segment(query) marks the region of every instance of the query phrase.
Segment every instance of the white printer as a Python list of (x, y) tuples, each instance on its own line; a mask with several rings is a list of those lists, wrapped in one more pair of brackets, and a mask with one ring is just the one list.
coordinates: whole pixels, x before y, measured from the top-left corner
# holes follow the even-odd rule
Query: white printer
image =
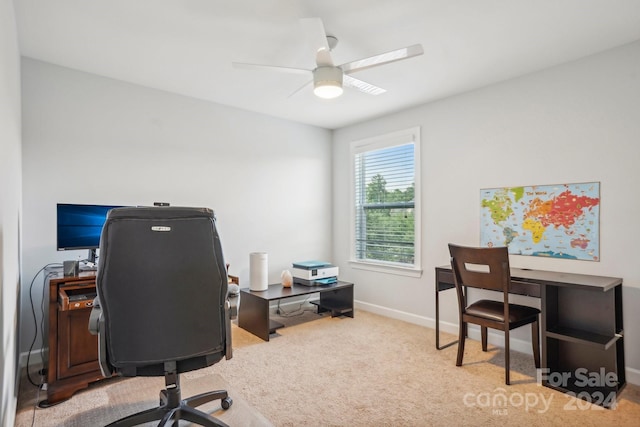
[(310, 286), (329, 284), (337, 282), (337, 277), (339, 272), (339, 268), (327, 262), (312, 260), (314, 261), (308, 261), (294, 262), (292, 265), (292, 275), (294, 279), (294, 283)]

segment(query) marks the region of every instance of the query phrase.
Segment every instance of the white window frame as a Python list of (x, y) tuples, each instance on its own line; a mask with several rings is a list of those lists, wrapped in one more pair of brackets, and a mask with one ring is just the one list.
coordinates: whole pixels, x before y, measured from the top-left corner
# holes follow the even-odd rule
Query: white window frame
[[(350, 147), (350, 202), (351, 206), (350, 243), (350, 264), (354, 268), (413, 277), (420, 277), (422, 273), (421, 260), (421, 243), (422, 239), (421, 226), (421, 190), (420, 145), (420, 127), (411, 128), (361, 140), (353, 141)], [(355, 172), (355, 156), (364, 152), (378, 150), (408, 143), (414, 142), (414, 175), (415, 179), (414, 188), (414, 264), (408, 264), (385, 261), (367, 260), (359, 260), (356, 256), (356, 198), (355, 185), (356, 181)]]

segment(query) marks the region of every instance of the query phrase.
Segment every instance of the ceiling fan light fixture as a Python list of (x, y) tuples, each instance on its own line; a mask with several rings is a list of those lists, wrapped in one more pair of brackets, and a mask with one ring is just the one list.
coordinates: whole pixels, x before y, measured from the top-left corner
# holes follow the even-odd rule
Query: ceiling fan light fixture
[(342, 82), (343, 84), (343, 77), (342, 70), (337, 67), (318, 67), (314, 72), (314, 94), (321, 98), (328, 99), (332, 99), (342, 95), (343, 91)]
[(314, 94), (319, 97), (325, 99), (332, 99), (340, 96), (343, 92), (343, 88), (336, 82), (320, 82), (315, 84), (314, 90)]

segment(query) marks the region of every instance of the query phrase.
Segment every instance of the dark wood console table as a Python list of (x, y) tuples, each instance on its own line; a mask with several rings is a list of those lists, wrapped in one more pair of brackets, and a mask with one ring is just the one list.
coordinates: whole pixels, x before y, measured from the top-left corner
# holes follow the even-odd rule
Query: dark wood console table
[(48, 301), (49, 319), (48, 339), (49, 355), (47, 370), (47, 399), (39, 403), (39, 407), (47, 407), (68, 399), (77, 391), (85, 388), (92, 382), (103, 379), (98, 362), (98, 346), (97, 337), (90, 334), (88, 330), (89, 318), (96, 290), (95, 277), (95, 272), (85, 272), (78, 276), (53, 278), (49, 280), (49, 297)]
[(269, 319), (269, 307), (271, 301), (316, 293), (320, 293), (320, 299), (317, 304), (319, 313), (329, 311), (333, 317), (343, 315), (354, 318), (353, 301), (353, 283), (338, 281), (337, 283), (328, 285), (308, 286), (293, 284), (291, 288), (285, 288), (279, 284), (269, 285), (266, 291), (252, 291), (247, 288), (240, 288), (240, 300), (238, 318), (238, 325), (242, 328), (269, 342), (269, 334), (284, 325)]
[[(511, 268), (512, 293), (541, 298), (542, 384), (608, 408), (615, 405), (617, 395), (626, 384), (624, 354), (622, 291), (622, 278)], [(436, 267), (435, 299), (436, 303), (436, 346), (439, 350), (456, 342), (441, 347), (439, 343), (439, 292), (455, 288), (451, 266)]]

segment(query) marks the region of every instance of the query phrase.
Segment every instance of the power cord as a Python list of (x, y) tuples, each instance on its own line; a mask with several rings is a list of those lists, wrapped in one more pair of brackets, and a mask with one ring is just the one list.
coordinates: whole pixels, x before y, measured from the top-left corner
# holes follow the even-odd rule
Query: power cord
[[(40, 388), (44, 383), (44, 374), (45, 370), (44, 365), (40, 372), (41, 376), (41, 380), (38, 384), (31, 378), (30, 367), (30, 357), (38, 335), (38, 322), (34, 304), (32, 292), (35, 281), (41, 272), (47, 271), (47, 273), (43, 279), (43, 284), (41, 300), (41, 317), (40, 330), (44, 332), (45, 300), (45, 294), (46, 280), (56, 273), (53, 271), (48, 271), (48, 269), (61, 268), (63, 264), (57, 263), (49, 263), (43, 267), (34, 275), (29, 288), (29, 296), (35, 331), (34, 336), (27, 355), (27, 364), (26, 368), (28, 381), (34, 386)], [(42, 362), (44, 363), (44, 338), (42, 337), (40, 350)]]
[[(40, 393), (43, 389), (42, 387), (38, 387), (32, 415), (32, 418), (31, 427), (35, 427), (35, 418), (36, 410), (38, 409), (38, 405), (40, 401)], [(44, 370), (40, 370), (40, 379), (42, 384), (44, 384)]]
[(278, 300), (278, 305), (276, 309), (276, 314), (282, 317), (290, 317), (299, 316), (312, 309), (312, 307), (306, 308), (308, 309), (303, 309), (304, 304), (306, 304), (310, 298), (308, 295), (307, 298), (303, 301), (300, 304), (296, 309), (289, 311), (284, 311), (280, 306), (281, 300)]

